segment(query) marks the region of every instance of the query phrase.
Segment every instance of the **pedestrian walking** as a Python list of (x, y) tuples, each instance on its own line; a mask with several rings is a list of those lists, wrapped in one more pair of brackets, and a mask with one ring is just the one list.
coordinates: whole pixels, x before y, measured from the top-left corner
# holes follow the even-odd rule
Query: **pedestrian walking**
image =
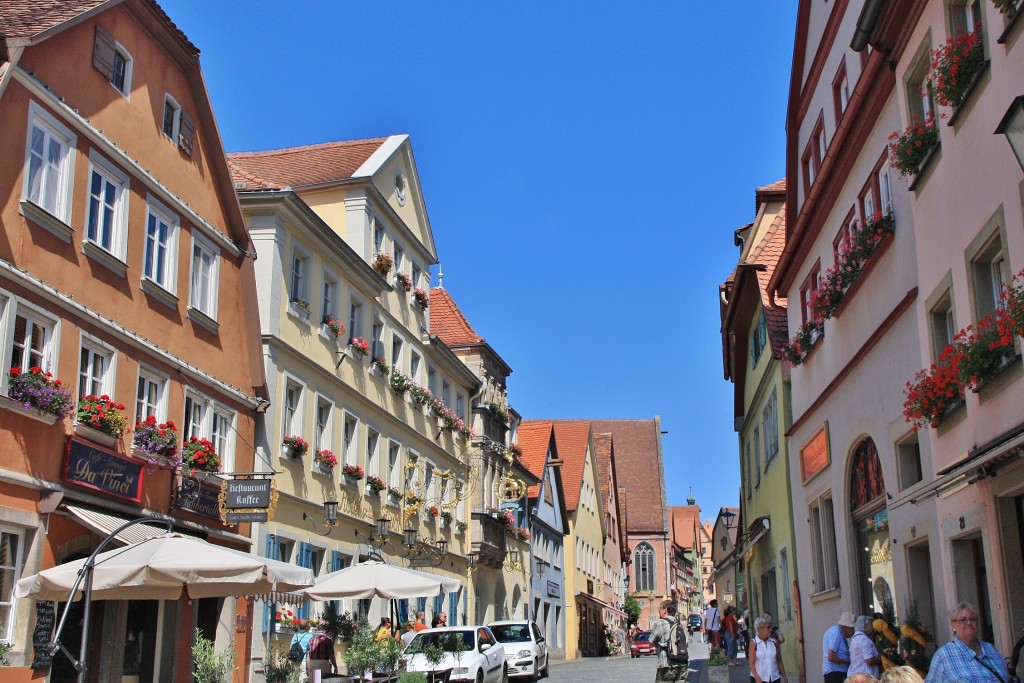
[(384, 641), (391, 637), (391, 621), (389, 617), (383, 617), (379, 625), (374, 638), (374, 642), (379, 642)]
[(290, 651), (297, 645), (301, 648), (302, 656), (298, 662), (299, 674), (299, 683), (304, 683), (308, 678), (307, 662), (309, 646), (313, 636), (311, 629), (311, 623), (308, 617), (300, 620), (298, 627), (290, 643)]
[(939, 648), (932, 658), (926, 679), (927, 683), (1006, 683), (1009, 679), (1009, 672), (1005, 661), (994, 645), (980, 640), (978, 636), (979, 622), (977, 610), (969, 603), (961, 602), (950, 613), (950, 622), (953, 632), (953, 640)]
[(625, 654), (626, 637), (625, 632), (620, 623), (616, 628), (615, 634), (616, 652), (618, 654)]
[(734, 606), (730, 606), (726, 608), (722, 629), (726, 645), (726, 657), (730, 667), (740, 666), (737, 660), (739, 631), (738, 624), (735, 614), (736, 610)]
[(425, 621), (425, 613), (422, 611), (416, 611), (416, 618), (414, 626), (415, 631), (418, 632), (427, 628)]
[(772, 622), (769, 618), (762, 616), (754, 621), (754, 636), (750, 643), (748, 654), (748, 662), (751, 673), (751, 680), (755, 683), (778, 683), (783, 680), (788, 683), (788, 676), (786, 675), (779, 645), (771, 635)]
[[(676, 603), (670, 600), (663, 600), (659, 607), (659, 618), (652, 626), (650, 641), (651, 645), (655, 647), (658, 653), (658, 667), (655, 678), (655, 682), (668, 682), (673, 683), (687, 680), (688, 672), (688, 654), (685, 648), (686, 639), (685, 634), (677, 620)], [(679, 650), (680, 641), (683, 649)]]
[(874, 631), (872, 625), (873, 617), (862, 615), (857, 617), (855, 624), (854, 633), (849, 643), (850, 663), (847, 676), (852, 676), (856, 674), (870, 674), (874, 679), (881, 675), (881, 657), (873, 641)]
[(844, 683), (847, 676), (850, 663), (850, 657), (847, 639), (853, 636), (856, 618), (851, 612), (843, 612), (837, 624), (829, 628), (823, 636), (823, 653), (822, 672), (825, 683)]
[(712, 599), (704, 614), (705, 643), (710, 642), (716, 646), (721, 646), (721, 641), (719, 631), (721, 627), (721, 615), (718, 608), (718, 603), (717, 599)]
[(321, 622), (309, 642), (307, 654), (307, 669), (311, 678), (314, 671), (331, 674), (337, 672), (337, 663), (334, 648), (334, 636), (326, 631), (324, 626)]

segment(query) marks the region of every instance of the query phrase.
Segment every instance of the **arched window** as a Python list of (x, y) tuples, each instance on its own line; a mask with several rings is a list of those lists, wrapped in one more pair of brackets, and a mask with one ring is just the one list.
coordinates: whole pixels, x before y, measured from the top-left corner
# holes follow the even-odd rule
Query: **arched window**
[(644, 542), (637, 545), (634, 551), (634, 571), (636, 579), (636, 591), (654, 591), (656, 583), (655, 562), (655, 556), (654, 549), (648, 543)]

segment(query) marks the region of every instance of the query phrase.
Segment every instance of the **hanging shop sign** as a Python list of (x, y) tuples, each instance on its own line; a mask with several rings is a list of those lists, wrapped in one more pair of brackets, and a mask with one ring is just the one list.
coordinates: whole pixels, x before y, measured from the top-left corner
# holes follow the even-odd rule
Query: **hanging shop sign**
[(145, 463), (123, 457), (113, 451), (98, 447), (91, 443), (74, 436), (69, 436), (66, 444), (63, 472), (63, 479), (70, 483), (138, 503), (141, 501), (144, 470)]
[(193, 476), (179, 476), (173, 502), (175, 508), (189, 511), (201, 516), (214, 520), (220, 521), (220, 509), (219, 498), (221, 490), (221, 483), (218, 478), (216, 485)]
[(221, 520), (230, 525), (241, 523), (266, 522), (273, 518), (278, 498), (278, 494), (275, 480), (267, 474), (234, 473), (226, 476), (231, 477), (224, 480), (219, 497), (219, 509)]

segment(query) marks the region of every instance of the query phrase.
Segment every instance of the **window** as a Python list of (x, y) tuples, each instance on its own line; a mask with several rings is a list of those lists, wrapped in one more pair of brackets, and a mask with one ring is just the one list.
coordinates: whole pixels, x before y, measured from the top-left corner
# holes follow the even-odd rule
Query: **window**
[(403, 368), (404, 354), (404, 340), (396, 334), (392, 334), (391, 357), (391, 363), (394, 368), (399, 369)]
[(439, 395), (437, 386), (438, 378), (436, 369), (432, 365), (428, 365), (427, 374), (427, 387), (435, 397)]
[(400, 484), (400, 466), (401, 444), (392, 440), (389, 442), (388, 455), (388, 464), (387, 481), (388, 485), (397, 488)]
[(115, 41), (112, 35), (97, 24), (95, 32), (93, 66), (102, 73), (111, 85), (123, 95), (128, 96), (130, 91), (133, 62), (132, 57), (124, 47)]
[(166, 378), (145, 367), (140, 367), (138, 379), (135, 416), (137, 421), (141, 421), (151, 416), (162, 422), (166, 420), (166, 413), (165, 390), (167, 382)]
[(931, 118), (935, 110), (932, 86), (928, 80), (927, 75), (930, 64), (930, 51), (927, 41), (922, 47), (912, 66), (908, 71), (905, 78), (910, 120), (922, 122)]
[(353, 296), (350, 301), (349, 314), (349, 339), (351, 340), (357, 337), (363, 337), (363, 303)]
[(822, 498), (811, 505), (810, 512), (812, 553), (814, 576), (813, 580), (814, 592), (818, 593), (838, 588), (838, 562), (835, 538), (835, 530), (833, 514), (833, 502), (831, 498)]
[(175, 292), (175, 266), (178, 219), (161, 204), (150, 198), (147, 208), (147, 230), (145, 238), (145, 245), (143, 271), (144, 277), (156, 283), (169, 292)]
[(379, 254), (384, 253), (385, 243), (385, 228), (381, 221), (375, 219), (374, 222), (373, 233), (374, 253)]
[(296, 381), (289, 379), (285, 384), (282, 414), (282, 427), (283, 431), (282, 438), (291, 435), (301, 434), (302, 426), (302, 403), (303, 387)]
[(800, 288), (800, 297), (802, 320), (804, 323), (816, 320), (818, 316), (814, 312), (812, 308), (812, 300), (820, 285), (820, 263), (816, 263)]
[(447, 380), (442, 380), (441, 399), (446, 406), (452, 406), (451, 386)]
[(805, 184), (805, 197), (812, 185), (824, 160), (826, 150), (823, 114), (819, 114), (819, 118), (812, 132), (803, 156), (802, 161)]
[(755, 427), (753, 433), (753, 461), (752, 461), (754, 481), (754, 486), (759, 487), (761, 479), (760, 454), (760, 444), (761, 436), (759, 427)]
[(163, 111), (162, 130), (164, 135), (172, 141), (176, 141), (180, 131), (181, 119), (181, 109), (176, 100), (170, 95), (166, 93), (165, 98)]
[(904, 490), (923, 480), (920, 445), (916, 432), (896, 444), (897, 467), (899, 479), (900, 490)]
[(86, 216), (85, 239), (116, 256), (121, 256), (123, 243), (127, 233), (127, 191), (129, 183), (128, 176), (111, 165), (95, 153), (90, 152), (90, 181)]
[(396, 274), (404, 272), (404, 263), (405, 259), (404, 254), (404, 250), (396, 243), (394, 246), (394, 269)]
[(766, 315), (762, 307), (757, 318), (754, 329), (751, 334), (751, 351), (752, 365), (756, 366), (760, 357), (765, 349), (767, 342)]
[(296, 244), (292, 249), (291, 274), (289, 292), (290, 301), (306, 303), (308, 307), (309, 295), (310, 258), (308, 253)]
[(191, 277), (190, 306), (208, 316), (212, 319), (216, 319), (219, 284), (219, 251), (207, 240), (197, 234), (193, 234)]
[(1004, 303), (1001, 297), (1002, 287), (1007, 283), (1009, 269), (1001, 235), (997, 231), (971, 259), (971, 274), (974, 293), (974, 300), (978, 320), (994, 313), (997, 308), (1003, 308)]
[[(415, 467), (407, 467), (405, 470), (405, 488), (407, 491), (412, 489), (413, 484), (415, 480)], [(419, 459), (419, 454), (411, 449), (409, 448), (407, 460), (409, 464), (416, 464)]]
[(833, 83), (833, 95), (835, 110), (835, 118), (838, 123), (841, 119), (850, 100), (849, 82), (844, 58), (840, 65), (839, 69)]
[(889, 215), (893, 214), (891, 180), (887, 155), (883, 155), (882, 162), (876, 173), (877, 186), (879, 189), (879, 211), (884, 215)]
[(941, 356), (945, 348), (951, 344), (956, 333), (955, 322), (950, 292), (947, 290), (929, 312), (931, 338), (933, 358), (937, 361)]
[(76, 144), (76, 137), (55, 118), (33, 102), (29, 108), (28, 141), (25, 160), (26, 170), (23, 191), (23, 197), (69, 225), (71, 219), (71, 202), (74, 156), (72, 152)]
[(762, 416), (762, 431), (764, 439), (765, 461), (765, 470), (767, 470), (768, 464), (779, 453), (779, 439), (778, 406), (777, 389), (773, 388), (770, 396), (765, 405)]
[(977, 32), (980, 37), (984, 38), (982, 22), (982, 0), (953, 0), (949, 6), (950, 36), (954, 38), (966, 33)]
[(410, 366), (409, 370), (410, 378), (414, 383), (419, 383), (420, 379), (420, 370), (422, 363), (422, 356), (416, 351), (414, 350), (410, 352)]
[(379, 460), (378, 456), (380, 437), (379, 431), (369, 427), (367, 429), (366, 456), (366, 474), (369, 476), (373, 475), (376, 476), (380, 474)]
[(81, 344), (79, 370), (78, 399), (90, 394), (96, 396), (112, 393), (111, 369), (113, 356), (113, 351), (91, 340), (83, 339)]
[(12, 635), (14, 627), (14, 586), (20, 580), (24, 559), (24, 548), (25, 544), (24, 531), (5, 526), (0, 526), (0, 585), (4, 589), (0, 594), (0, 626), (3, 630), (0, 636), (0, 642), (11, 643), (13, 639)]
[(851, 209), (833, 242), (833, 253), (837, 264), (841, 261), (852, 243), (859, 229), (859, 221), (857, 217), (855, 209)]
[(339, 303), (338, 299), (339, 289), (338, 281), (334, 274), (325, 269), (323, 275), (323, 280), (321, 296), (321, 310), (322, 320), (328, 316), (339, 317)]
[(653, 549), (647, 542), (642, 542), (635, 547), (634, 554), (634, 574), (636, 578), (636, 591), (655, 591), (656, 581), (655, 555)]
[(382, 320), (374, 316), (371, 333), (371, 358), (385, 360), (385, 350), (383, 342), (383, 335), (384, 325)]
[(411, 277), (412, 287), (415, 288), (421, 287), (422, 272), (420, 268), (416, 263), (412, 263), (411, 270)]
[(358, 465), (358, 454), (356, 450), (356, 446), (358, 419), (354, 416), (350, 415), (346, 415), (344, 419), (343, 440), (344, 454), (343, 452), (344, 464)]
[(213, 407), (210, 431), (210, 438), (221, 460), (221, 472), (231, 472), (235, 470), (235, 452), (234, 445), (235, 441), (231, 436), (234, 431), (234, 413), (217, 407)]
[(745, 490), (747, 499), (750, 500), (752, 493), (752, 476), (751, 472), (752, 462), (751, 444), (749, 441), (745, 444), (743, 466), (743, 471), (741, 474), (742, 482), (742, 486)]
[(187, 389), (185, 399), (185, 405), (183, 425), (183, 440), (187, 441), (189, 437), (206, 438), (212, 442), (221, 460), (221, 471), (226, 472), (234, 471), (235, 465), (235, 440), (233, 436), (235, 429), (235, 413), (203, 395)]
[(33, 367), (40, 367), (45, 371), (52, 371), (52, 340), (54, 324), (27, 311), (20, 311), (15, 317), (15, 326), (12, 344), (10, 363), (11, 368), (18, 367), (25, 369)]
[(333, 446), (332, 432), (333, 412), (334, 406), (330, 401), (322, 397), (318, 397), (317, 401), (316, 416), (316, 425), (314, 437), (314, 448), (318, 450), (326, 449), (331, 450)]
[(185, 401), (183, 427), (183, 441), (187, 441), (192, 436), (199, 438), (204, 436), (204, 426), (207, 408), (205, 399), (191, 394), (186, 394)]
[(456, 391), (455, 408), (455, 414), (461, 419), (465, 421), (466, 419), (466, 395), (460, 391)]

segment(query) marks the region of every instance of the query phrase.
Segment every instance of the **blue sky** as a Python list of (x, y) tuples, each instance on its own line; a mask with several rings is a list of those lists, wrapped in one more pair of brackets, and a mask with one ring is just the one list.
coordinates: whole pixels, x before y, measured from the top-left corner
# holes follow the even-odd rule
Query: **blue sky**
[(410, 134), (447, 289), (476, 329), (514, 369), (509, 384), (510, 403), (525, 417), (662, 418), (668, 503), (683, 505), (691, 487), (707, 519), (722, 505), (737, 505), (739, 481), (736, 435), (732, 427), (732, 386), (723, 380), (717, 288), (738, 259), (732, 231), (754, 219), (754, 189), (784, 177), (785, 116), (797, 0), (758, 2), (465, 2), (373, 3), (162, 0), (163, 8), (201, 50), (203, 68), (227, 151), (248, 151), (403, 133)]

